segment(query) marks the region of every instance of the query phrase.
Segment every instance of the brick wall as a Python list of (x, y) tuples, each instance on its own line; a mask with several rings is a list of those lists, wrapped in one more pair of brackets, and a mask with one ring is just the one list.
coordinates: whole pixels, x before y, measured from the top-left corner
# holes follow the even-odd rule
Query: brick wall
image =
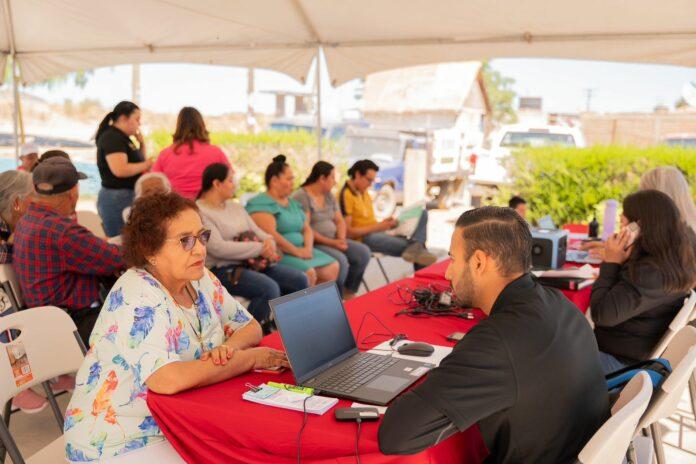
[(588, 146), (600, 144), (604, 145), (613, 144), (643, 147), (659, 144), (664, 137), (671, 134), (682, 133), (696, 134), (696, 111), (688, 111), (666, 112), (659, 111), (654, 113), (623, 113), (607, 114), (585, 113), (581, 115), (582, 130)]

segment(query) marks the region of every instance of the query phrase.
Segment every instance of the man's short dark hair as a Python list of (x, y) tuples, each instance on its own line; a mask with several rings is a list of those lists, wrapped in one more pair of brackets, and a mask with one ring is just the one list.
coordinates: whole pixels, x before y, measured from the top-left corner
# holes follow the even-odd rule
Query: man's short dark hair
[(519, 214), (510, 208), (487, 206), (468, 211), (462, 214), (457, 221), (456, 228), (462, 228), (462, 235), (464, 239), (465, 259), (468, 260), (477, 249), (493, 257), (497, 262), (501, 273), (506, 276), (522, 272), (526, 274), (531, 268), (531, 259), (532, 239), (529, 227)]
[(526, 204), (527, 203), (525, 199), (519, 196), (514, 196), (509, 200), (508, 204), (509, 208), (515, 209), (516, 208), (520, 205), (522, 204)]
[(379, 167), (374, 161), (367, 159), (356, 161), (349, 169), (348, 174), (351, 179), (355, 179), (356, 173), (360, 173), (361, 176), (363, 176), (370, 170), (379, 171)]

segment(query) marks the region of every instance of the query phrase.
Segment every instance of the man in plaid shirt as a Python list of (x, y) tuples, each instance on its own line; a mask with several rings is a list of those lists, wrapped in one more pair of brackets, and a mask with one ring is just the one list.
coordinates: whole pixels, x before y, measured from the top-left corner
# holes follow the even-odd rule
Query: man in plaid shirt
[(16, 226), (13, 255), (13, 265), (28, 307), (52, 305), (66, 309), (76, 323), (79, 332), (86, 344), (101, 307), (99, 291), (100, 278), (111, 277), (126, 267), (119, 247), (97, 237), (76, 222), (74, 214), (79, 194), (78, 180), (86, 178), (84, 174), (77, 171), (69, 160), (62, 158), (52, 158), (40, 163), (33, 172), (33, 181), (37, 196)]

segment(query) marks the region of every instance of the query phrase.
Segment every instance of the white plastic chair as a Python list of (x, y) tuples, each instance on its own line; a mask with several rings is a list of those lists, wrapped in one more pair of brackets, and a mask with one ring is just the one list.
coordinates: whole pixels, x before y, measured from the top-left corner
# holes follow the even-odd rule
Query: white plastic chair
[(636, 430), (639, 421), (650, 401), (653, 389), (651, 380), (647, 372), (639, 372), (628, 383), (621, 392), (617, 400), (611, 409), (611, 417), (604, 423), (583, 448), (579, 454), (578, 458), (581, 464), (618, 464), (622, 463)]
[(101, 464), (140, 464), (144, 463), (151, 464), (185, 464), (185, 462), (168, 441), (147, 446), (146, 447), (131, 451), (125, 454), (111, 458), (101, 460)]
[[(20, 343), (27, 356), (33, 377), (29, 382), (18, 387), (13, 375), (0, 375), (0, 404), (7, 404), (15, 395), (28, 388), (42, 384), (62, 433), (64, 418), (52, 393), (48, 382), (51, 378), (77, 371), (83, 362), (85, 349), (73, 321), (67, 313), (57, 307), (47, 306), (25, 310), (0, 318), (0, 332), (12, 329), (21, 331), (15, 341)], [(65, 450), (62, 436), (26, 461), (28, 464), (65, 462)], [(0, 423), (0, 440), (14, 464), (21, 464), (25, 463), (9, 430), (6, 416)], [(0, 341), (0, 369), (4, 372), (12, 372), (8, 353), (5, 344)], [(0, 461), (4, 462), (4, 449), (0, 456)]]
[(16, 301), (20, 308), (24, 306), (21, 290), (19, 283), (14, 270), (11, 264), (7, 263), (5, 264), (0, 264), (0, 283), (5, 281), (9, 282), (14, 295)]
[(76, 211), (77, 223), (90, 230), (95, 236), (106, 239), (106, 234), (103, 227), (102, 221), (99, 215), (92, 211), (84, 210), (82, 211)]
[(669, 361), (673, 371), (664, 381), (655, 395), (645, 414), (640, 422), (639, 429), (650, 429), (655, 449), (655, 454), (658, 464), (665, 464), (665, 459), (662, 444), (661, 431), (659, 427), (659, 420), (667, 418), (676, 411), (681, 396), (696, 367), (696, 327), (688, 326), (680, 330), (672, 339), (662, 356)]
[(689, 296), (685, 299), (682, 307), (673, 319), (664, 335), (654, 349), (650, 357), (652, 359), (660, 357), (676, 334), (689, 323), (696, 306), (696, 293), (692, 290)]

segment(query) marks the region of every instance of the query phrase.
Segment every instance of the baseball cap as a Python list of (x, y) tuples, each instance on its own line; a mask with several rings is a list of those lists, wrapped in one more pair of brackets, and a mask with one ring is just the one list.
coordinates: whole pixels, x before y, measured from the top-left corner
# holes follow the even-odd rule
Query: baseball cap
[(39, 151), (39, 147), (37, 144), (33, 143), (26, 143), (21, 146), (20, 151), (20, 157), (22, 157), (31, 154), (37, 154), (38, 156)]
[(70, 161), (61, 157), (53, 157), (45, 160), (38, 164), (32, 173), (33, 184), (37, 193), (45, 195), (53, 195), (62, 193), (72, 189), (79, 181), (88, 177), (83, 173), (78, 171)]

